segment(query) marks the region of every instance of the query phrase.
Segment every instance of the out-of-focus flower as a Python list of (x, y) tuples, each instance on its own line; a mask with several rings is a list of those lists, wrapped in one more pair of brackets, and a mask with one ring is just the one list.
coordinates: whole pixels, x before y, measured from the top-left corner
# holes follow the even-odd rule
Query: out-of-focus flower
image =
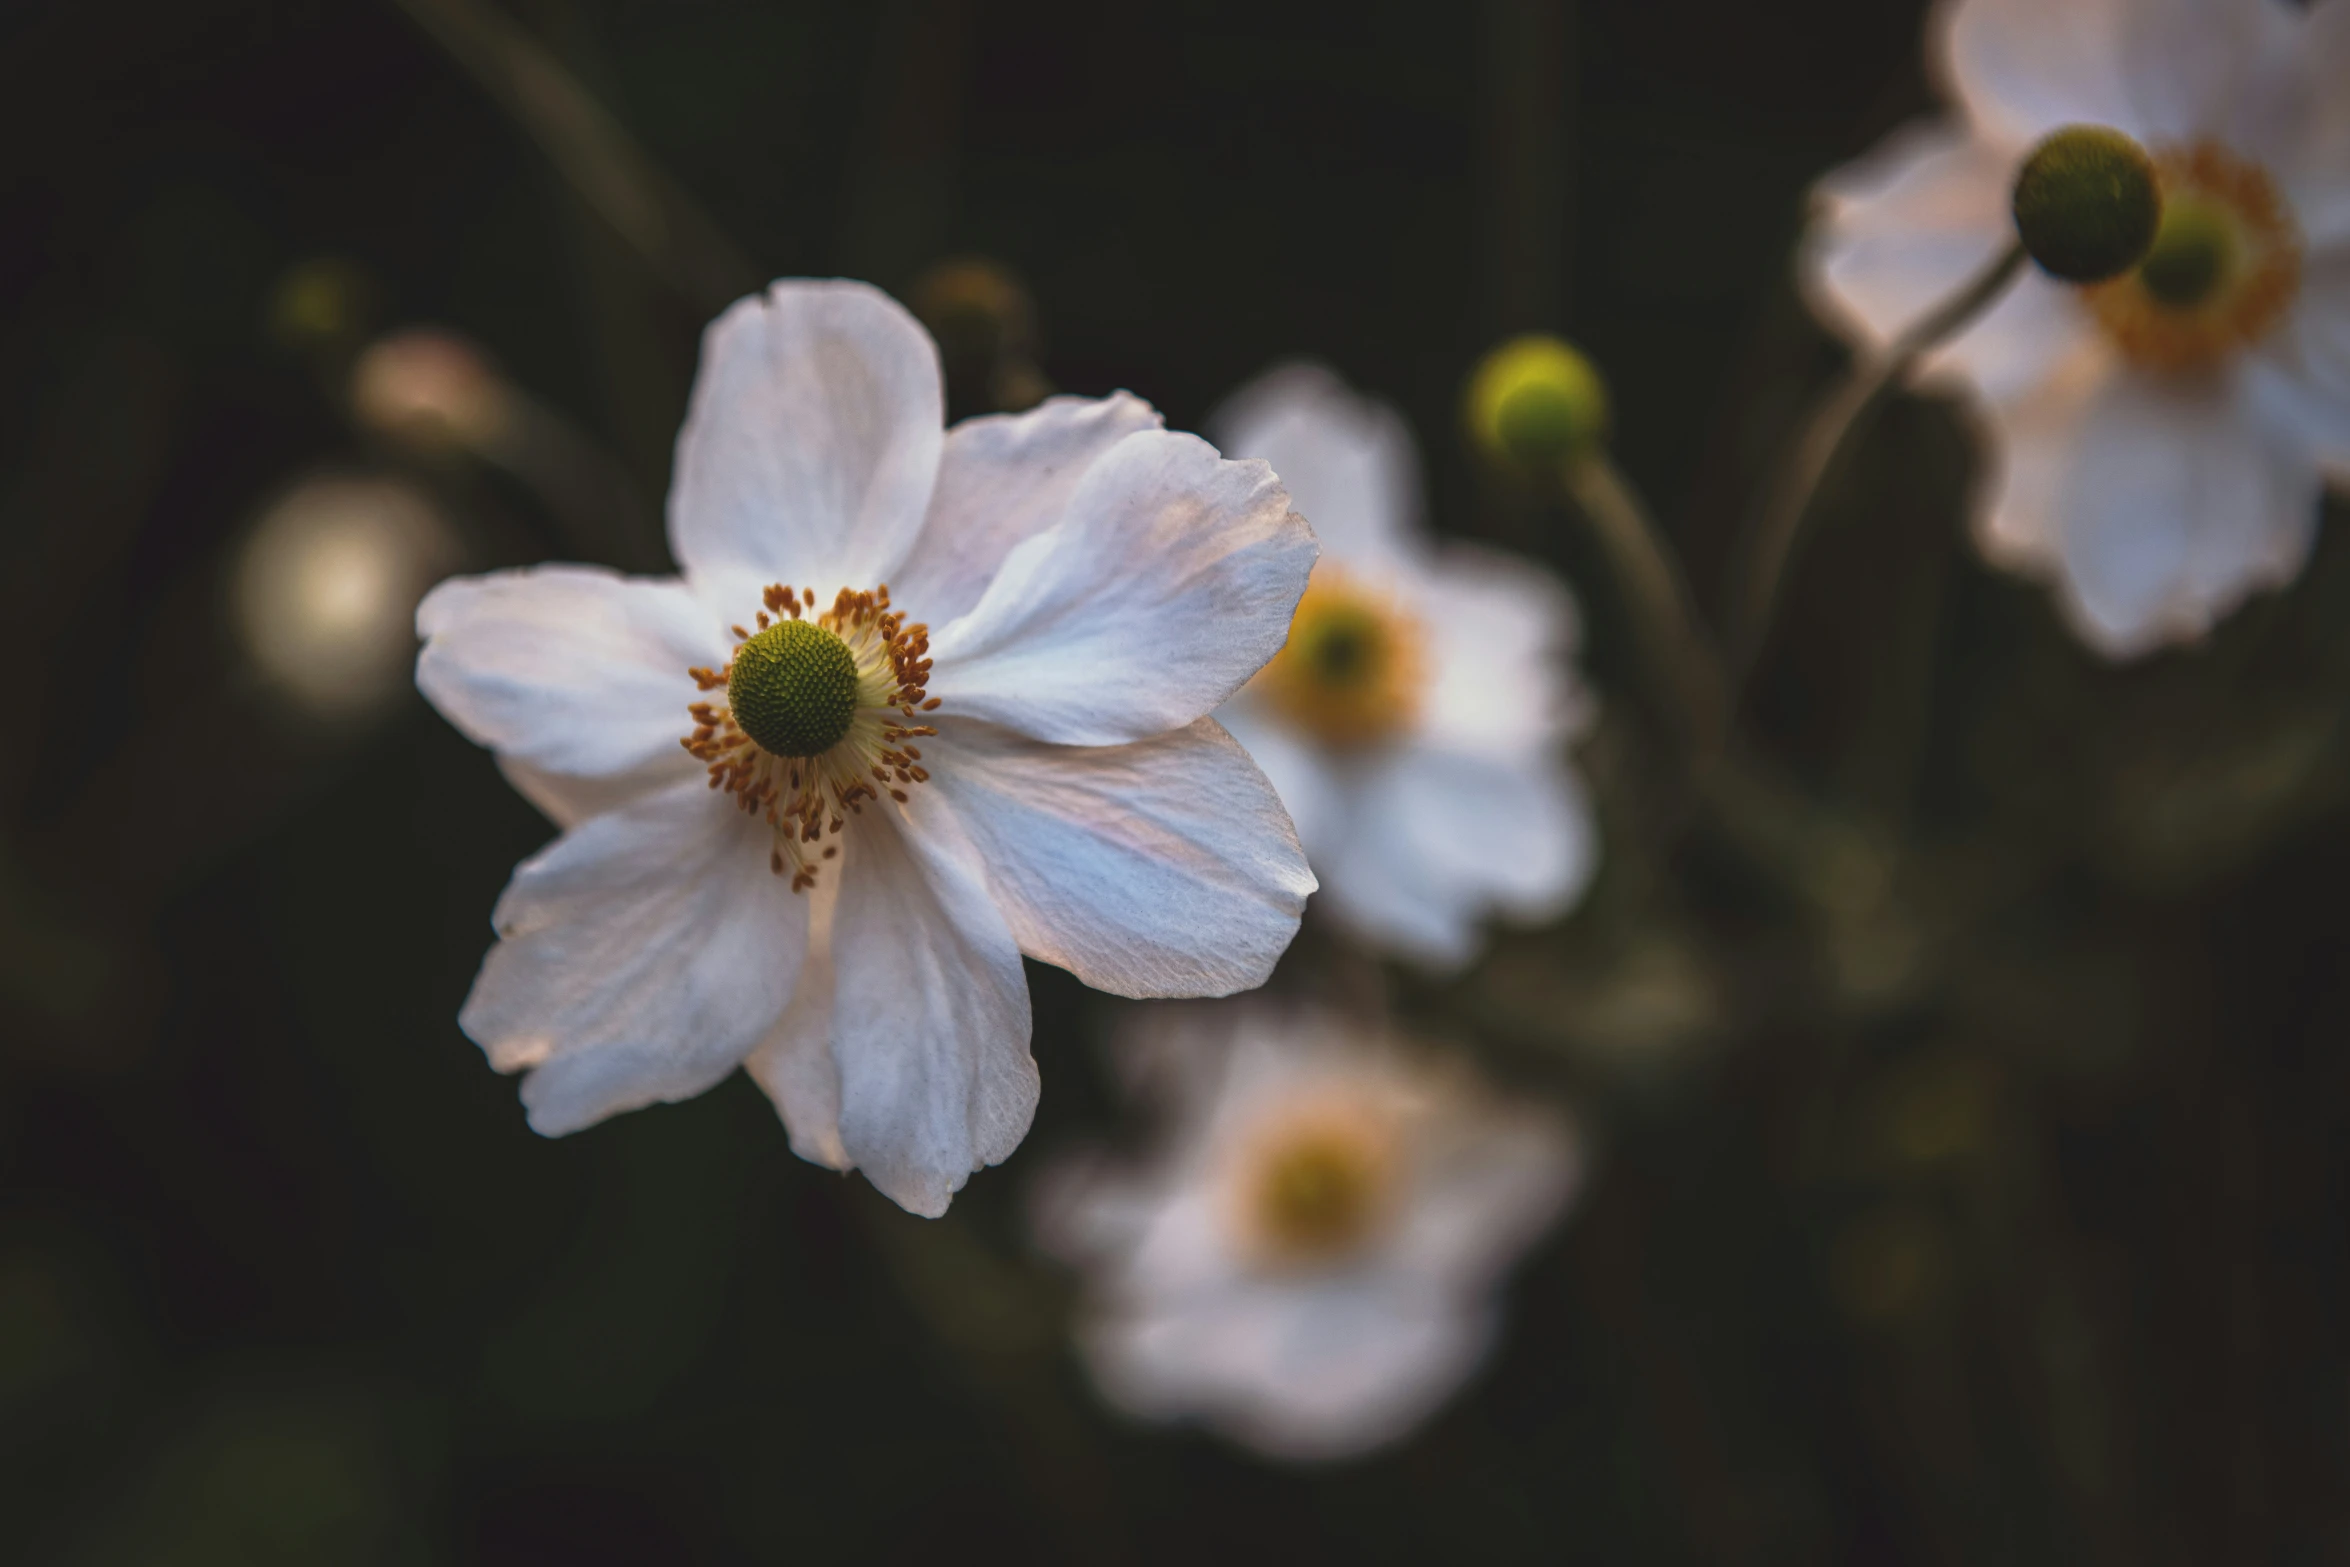
[(353, 418), (364, 429), (419, 450), (433, 452), (455, 449), (489, 452), (510, 431), (516, 418), (515, 394), (474, 343), (451, 332), (419, 328), (387, 335), (370, 344), (353, 365), (349, 391)]
[(1317, 554), (1312, 535), (1265, 464), (1228, 462), (1130, 396), (1053, 400), (1026, 414), (943, 425), (939, 358), (920, 326), (894, 302), (860, 283), (786, 282), (730, 308), (711, 328), (678, 451), (668, 523), (683, 579), (630, 579), (589, 567), (549, 566), (445, 583), (420, 608), (419, 685), (568, 831), (518, 870), (493, 916), (498, 935), (460, 1020), (500, 1071), (531, 1070), (521, 1094), (538, 1131), (560, 1135), (630, 1108), (700, 1094), (741, 1064), (770, 1092), (802, 1157), (866, 1175), (907, 1209), (936, 1215), (973, 1169), (1006, 1158), (1025, 1133), (1038, 1093), (1022, 952), (1125, 996), (1216, 995), (1260, 984), (1292, 937), (1312, 879), (1272, 787), (1209, 713), (1276, 651)]
[(1561, 914), (1586, 886), (1597, 856), (1590, 809), (1562, 748), (1587, 720), (1589, 703), (1568, 661), (1579, 630), (1571, 598), (1550, 574), (1523, 560), (1454, 544), (1439, 549), (1420, 528), (1417, 453), (1395, 410), (1356, 395), (1325, 368), (1297, 363), (1272, 370), (1226, 401), (1209, 430), (1225, 453), (1271, 460), (1326, 548), (1281, 652), (1221, 716), (1279, 788), (1322, 885), (1326, 909), (1361, 936), (1436, 966), (1459, 965), (1475, 952), (1478, 920), (1492, 908), (1533, 921)]
[(1089, 1287), (1079, 1344), (1107, 1397), (1148, 1420), (1199, 1419), (1273, 1457), (1307, 1460), (1354, 1456), (1404, 1435), (1470, 1375), (1494, 1339), (1499, 1310), (1491, 1295), (1501, 1273), (1561, 1212), (1581, 1174), (1577, 1146), (1562, 1118), (1545, 1108), (1495, 1097), (1460, 1062), (1427, 1054), (1339, 1017), (1254, 1002), (1154, 1009), (1125, 1042), (1138, 1084), (1172, 1112), (1165, 1145), (1151, 1164), (1126, 1172), (1085, 1159), (1056, 1170), (1037, 1191), (1042, 1244), (1085, 1270)]
[(2164, 204), (2153, 247), (2133, 271), (2084, 287), (2030, 271), (1983, 318), (1926, 362), (1928, 372), (1971, 390), (1983, 409), (1993, 458), (1976, 525), (1984, 551), (1997, 562), (2052, 579), (2079, 634), (2108, 656), (2126, 657), (2200, 634), (2250, 592), (2296, 576), (2313, 542), (2323, 472), (2350, 470), (2350, 3), (2327, 0), (2306, 8), (2276, 0), (1954, 0), (1934, 15), (1935, 51), (1961, 122), (1913, 127), (1823, 183), (1805, 274), (1817, 310), (1859, 345), (1881, 346), (1980, 271), (2008, 240), (2018, 166), (2042, 138), (2077, 122), (2117, 129), (2151, 151)]
[(387, 477), (319, 476), (300, 481), (268, 507), (243, 545), (232, 576), (231, 607), (240, 638), (259, 671), (316, 717), (357, 717), (377, 708), (401, 690), (416, 648), (415, 609), (430, 586), (458, 563), (459, 547), (453, 531), (433, 502), (413, 485)]

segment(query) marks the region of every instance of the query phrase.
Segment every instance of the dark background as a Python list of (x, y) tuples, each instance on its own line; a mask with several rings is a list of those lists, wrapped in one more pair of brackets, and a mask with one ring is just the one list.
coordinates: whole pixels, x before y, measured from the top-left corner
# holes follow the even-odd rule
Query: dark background
[[(1397, 977), (1403, 1004), (1533, 1091), (1572, 1095), (1604, 1152), (1584, 1205), (1521, 1271), (1497, 1362), (1407, 1446), (1357, 1466), (1285, 1472), (1194, 1434), (1132, 1430), (1100, 1409), (1063, 1346), (1068, 1282), (1025, 1254), (1021, 1193), (1051, 1153), (1114, 1126), (1090, 1043), (1104, 1010), (1066, 977), (1036, 970), (1045, 1100), (1031, 1143), (931, 1225), (792, 1155), (749, 1082), (547, 1143), (454, 1025), (507, 873), (550, 829), (413, 696), (366, 725), (309, 723), (245, 672), (222, 612), (225, 561), (262, 503), (301, 472), (417, 467), (351, 427), (311, 360), (266, 330), (287, 269), (332, 254), (365, 269), (380, 324), (452, 327), (611, 454), (640, 565), (709, 300), (631, 251), (469, 76), (391, 4), (11, 0), (0, 35), (0, 1513), (10, 1558), (42, 1563), (690, 1563), (989, 1554), (1034, 1561), (2319, 1562), (2350, 1560), (2350, 1290), (2344, 1256), (2349, 563), (2330, 532), (2306, 581), (2237, 615), (2207, 647), (2114, 672), (2073, 648), (2037, 589), (1986, 573), (1962, 542), (1969, 443), (1951, 409), (1903, 402), (1825, 509), (1749, 717), (1757, 787), (1684, 830), (1648, 806), (1664, 758), (1604, 575), (1564, 518), (1494, 497), (1455, 435), (1461, 378), (1504, 331), (1567, 330), (1612, 377), (1621, 461), (1655, 501), (1709, 611), (1723, 603), (1741, 511), (1800, 403), (1840, 362), (1792, 293), (1806, 184), (1928, 105), (1915, 5), (1874, 0), (1309, 5), (516, 0), (514, 14), (610, 107), (763, 276), (855, 274), (903, 291), (942, 256), (993, 256), (1034, 294), (1044, 374), (1074, 392), (1133, 387), (1185, 426), (1273, 358), (1307, 351), (1404, 409), (1423, 437), (1438, 524), (1550, 555), (1581, 588), (1607, 721), (1584, 750), (1609, 833), (1603, 883), (1563, 930), (1515, 936), (1455, 985)], [(507, 475), (425, 464), (481, 567), (566, 553), (538, 498)]]

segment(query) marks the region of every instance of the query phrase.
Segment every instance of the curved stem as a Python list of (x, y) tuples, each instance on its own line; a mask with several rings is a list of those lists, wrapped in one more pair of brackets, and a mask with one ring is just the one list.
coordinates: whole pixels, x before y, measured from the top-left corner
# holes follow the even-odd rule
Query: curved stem
[(1794, 549), (1815, 500), (1840, 466), (1858, 429), (1923, 356), (1975, 320), (2006, 291), (2025, 263), (2026, 255), (2019, 242), (2011, 245), (1960, 289), (1904, 331), (1878, 355), (1856, 362), (1841, 383), (1815, 408), (1771, 486), (1766, 504), (1751, 529), (1745, 589), (1736, 602), (1732, 623), (1730, 701), (1742, 693), (1767, 636)]
[(1622, 591), (1642, 653), (1658, 685), (1674, 705), (1683, 732), (1702, 765), (1718, 749), (1724, 712), (1722, 674), (1718, 656), (1699, 622), (1685, 578), (1641, 500), (1608, 456), (1601, 452), (1571, 464), (1563, 475), (1567, 490), (1594, 529)]

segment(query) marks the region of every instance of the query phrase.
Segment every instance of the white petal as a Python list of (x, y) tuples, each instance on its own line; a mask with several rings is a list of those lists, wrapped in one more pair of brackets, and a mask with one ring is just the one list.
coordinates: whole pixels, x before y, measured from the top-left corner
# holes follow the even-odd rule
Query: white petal
[(938, 628), (970, 611), (1015, 545), (1061, 522), (1079, 485), (1094, 463), (1128, 434), (1160, 428), (1160, 414), (1143, 400), (1123, 392), (1101, 399), (1054, 397), (1026, 412), (970, 418), (947, 432), (938, 481), (923, 532), (890, 582), (894, 603), (914, 618)]
[(600, 779), (649, 769), (657, 781), (675, 782), (700, 770), (679, 744), (693, 726), (686, 710), (698, 695), (688, 669), (725, 663), (726, 636), (692, 593), (675, 580), (629, 579), (599, 567), (551, 565), (448, 580), (432, 590), (418, 607), (418, 686), (441, 713), (472, 740), (537, 769), (578, 779)]
[(2336, 473), (2350, 473), (2350, 243), (2314, 258), (2306, 268), (2293, 319), (2253, 364), (2256, 371), (2273, 367), (2281, 415)]
[(1406, 425), (1391, 405), (1355, 394), (1334, 372), (1316, 363), (1290, 363), (1272, 369), (1233, 394), (1209, 416), (1204, 433), (1227, 458), (1266, 460), (1331, 559), (1347, 564), (1380, 565), (1425, 547), (1419, 535), (1420, 481), (1417, 453)]
[(1945, 83), (1959, 97), (1978, 131), (2015, 153), (2062, 125), (2084, 122), (2107, 125), (2141, 137), (2145, 131), (2125, 82), (2123, 14), (2132, 0), (1946, 0), (1936, 14), (1934, 58)]
[(2308, 81), (2320, 90), (2311, 93), (2310, 112), (2302, 127), (2303, 142), (2287, 171), (2297, 220), (2305, 242), (2313, 252), (2333, 246), (2350, 246), (2350, 94), (2339, 90), (2338, 84), (2350, 80), (2350, 9), (2336, 0), (2328, 0), (2308, 10), (2296, 53)]
[(952, 821), (932, 802), (924, 819), (900, 824), (887, 809), (868, 808), (845, 835), (832, 949), (835, 983), (832, 1046), (840, 1078), (841, 1147), (876, 1187), (911, 1212), (940, 1215), (972, 1171), (1008, 1158), (1027, 1131), (1038, 1096), (1038, 1076), (1029, 1048), (1031, 1009), (1019, 952), (968, 845), (952, 841)]
[(1222, 995), (1262, 985), (1294, 936), (1313, 881), (1287, 814), (1261, 772), (1212, 718), (1124, 747), (1081, 748), (1042, 744), (993, 725), (946, 719), (925, 751), (934, 791), (954, 810), (985, 863), (989, 885), (1024, 953), (1068, 970), (1093, 988), (1136, 998)]
[(1415, 741), (1471, 756), (1513, 758), (1554, 755), (1561, 741), (1581, 732), (1592, 718), (1592, 703), (1569, 663), (1580, 641), (1580, 619), (1566, 586), (1543, 567), (1515, 555), (1458, 544), (1448, 546), (1420, 578), (1416, 594), (1428, 642), (1428, 682), (1413, 731)]
[(1127, 436), (1089, 469), (1059, 525), (1016, 546), (975, 610), (933, 635), (934, 673), (929, 688), (953, 713), (1002, 723), (1040, 739), (1076, 745), (1115, 745), (1180, 728), (1213, 710), (1281, 647), (1316, 556), (1314, 538), (1265, 463), (1227, 463), (1198, 438), (1151, 430)]
[(1199, 1417), (1268, 1456), (1294, 1461), (1324, 1461), (1356, 1456), (1398, 1439), (1422, 1420), (1475, 1369), (1495, 1336), (1492, 1312), (1431, 1292), (1400, 1292), (1343, 1279), (1300, 1283), (1245, 1281), (1180, 1297), (1140, 1299), (1086, 1326), (1080, 1342), (1107, 1397), (1151, 1420)]
[(1389, 1266), (1412, 1278), (1444, 1281), (1464, 1291), (1488, 1286), (1560, 1215), (1580, 1182), (1581, 1167), (1575, 1142), (1557, 1115), (1532, 1105), (1495, 1101), (1430, 1135), (1415, 1166), (1413, 1199), (1389, 1256)]
[(888, 580), (918, 533), (928, 507), (943, 445), (943, 389), (937, 353), (926, 332), (899, 304), (862, 282), (785, 282), (733, 304), (705, 333), (700, 368), (677, 446), (668, 520), (672, 549), (688, 577), (700, 585), (725, 584), (712, 602), (750, 592), (750, 602), (726, 613), (747, 614), (765, 583), (867, 587)]
[(584, 777), (541, 769), (508, 754), (495, 757), (497, 768), (517, 792), (561, 829), (677, 784), (693, 766), (682, 767), (665, 751), (636, 769), (626, 772)]
[[(2313, 540), (2318, 508), (2316, 462), (2290, 433), (2265, 429), (2232, 383), (2173, 385), (2121, 374), (2104, 382), (2057, 454), (2020, 468), (2031, 482), (2053, 482), (2053, 489), (2024, 501), (2044, 508), (2058, 541), (2060, 581), (2068, 608), (2084, 638), (2111, 658), (2135, 657), (2164, 642), (2198, 637), (2253, 590), (2285, 583), (2298, 573)], [(2020, 449), (2049, 436), (2010, 428), (2007, 439)]]
[[(1951, 127), (1920, 124), (1895, 133), (1876, 152), (1822, 180), (1814, 196), (1820, 215), (1806, 241), (1801, 273), (1814, 310), (1849, 341), (1865, 349), (1880, 349), (1980, 274), (2012, 238), (2009, 199), (2014, 157)], [(2086, 327), (2071, 291), (2028, 269), (1984, 316), (1926, 362), (1927, 377), (1972, 386), (1995, 400), (2030, 386)]]
[(623, 1110), (700, 1094), (737, 1066), (783, 1012), (806, 946), (806, 902), (769, 870), (770, 832), (694, 781), (588, 820), (518, 868), (492, 918), (501, 939), (487, 956), (459, 1021), (501, 1072), (533, 1068), (521, 1091), (533, 1128), (549, 1136), (572, 1132)]
[(1490, 909), (1536, 923), (1559, 917), (1581, 896), (1596, 866), (1597, 849), (1589, 803), (1571, 771), (1557, 757), (1499, 761), (1408, 745), (1363, 765), (1356, 780), (1349, 837), (1316, 867), (1330, 892), (1330, 911), (1372, 937), (1440, 968), (1459, 964), (1473, 954), (1475, 920)]
[(1340, 773), (1320, 746), (1292, 730), (1245, 691), (1219, 710), (1217, 719), (1247, 753), (1273, 787), (1289, 817), (1310, 864), (1342, 840), (1347, 816), (1341, 796)]
[(831, 1049), (836, 985), (832, 959), (832, 937), (841, 878), (827, 874), (808, 892), (810, 932), (808, 950), (799, 981), (781, 1017), (744, 1062), (745, 1068), (776, 1106), (793, 1150), (801, 1159), (843, 1172), (853, 1166), (840, 1132), (841, 1077)]

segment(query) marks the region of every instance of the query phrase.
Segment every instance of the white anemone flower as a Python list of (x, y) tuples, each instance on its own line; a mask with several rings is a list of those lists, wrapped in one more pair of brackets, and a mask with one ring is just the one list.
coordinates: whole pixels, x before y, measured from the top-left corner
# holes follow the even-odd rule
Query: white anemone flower
[(1547, 1107), (1501, 1098), (1474, 1080), (1464, 1062), (1418, 1050), (1348, 1018), (1251, 1001), (1154, 1009), (1121, 1044), (1138, 1085), (1172, 1112), (1163, 1148), (1147, 1166), (1125, 1170), (1084, 1158), (1053, 1171), (1037, 1190), (1039, 1240), (1087, 1275), (1078, 1345), (1106, 1398), (1143, 1420), (1200, 1421), (1276, 1459), (1325, 1460), (1355, 1456), (1404, 1436), (1472, 1374), (1496, 1338), (1498, 1276), (1559, 1216), (1580, 1180), (1580, 1150), (1565, 1119)]
[(1574, 602), (1553, 575), (1525, 560), (1457, 543), (1439, 546), (1423, 532), (1417, 453), (1400, 416), (1314, 364), (1279, 366), (1231, 396), (1209, 421), (1209, 435), (1227, 455), (1269, 459), (1314, 524), (1324, 550), (1281, 653), (1219, 715), (1280, 790), (1321, 884), (1321, 906), (1357, 936), (1436, 968), (1458, 967), (1475, 953), (1480, 920), (1492, 911), (1535, 923), (1559, 916), (1581, 895), (1596, 865), (1596, 840), (1589, 803), (1563, 752), (1588, 720), (1591, 705), (1569, 661), (1579, 634)]
[(532, 1127), (557, 1136), (646, 1104), (695, 1096), (743, 1065), (775, 1101), (799, 1155), (867, 1178), (910, 1211), (939, 1214), (973, 1169), (1003, 1160), (1025, 1135), (1038, 1093), (1023, 952), (1127, 997), (1212, 995), (1260, 985), (1291, 938), (1313, 883), (1278, 797), (1209, 713), (1278, 649), (1317, 548), (1267, 465), (1226, 461), (1134, 398), (1066, 399), (945, 429), (936, 348), (903, 308), (861, 283), (781, 282), (714, 322), (678, 445), (668, 524), (681, 579), (628, 578), (593, 566), (546, 566), (445, 582), (419, 608), (421, 689), (566, 831), (519, 868), (493, 913), (497, 937), (459, 1019), (499, 1071), (519, 1071)]
[(1991, 460), (1975, 523), (1983, 551), (1998, 564), (2053, 580), (2078, 634), (2110, 658), (2196, 637), (2253, 591), (2290, 582), (2307, 558), (2320, 511), (2322, 475), (2350, 469), (2350, 0), (1953, 0), (1933, 14), (1934, 58), (1958, 119), (1911, 127), (1823, 182), (1805, 276), (1817, 310), (1856, 343), (1877, 347), (1962, 285), (2012, 239), (2009, 199), (2019, 163), (2040, 137), (2071, 124), (2102, 124), (2135, 138), (2153, 154), (2166, 211), (2155, 253), (2197, 265), (2143, 268), (2101, 285), (2071, 286), (2030, 268), (1999, 304), (1927, 363), (1928, 375), (1971, 391), (1985, 415)]

